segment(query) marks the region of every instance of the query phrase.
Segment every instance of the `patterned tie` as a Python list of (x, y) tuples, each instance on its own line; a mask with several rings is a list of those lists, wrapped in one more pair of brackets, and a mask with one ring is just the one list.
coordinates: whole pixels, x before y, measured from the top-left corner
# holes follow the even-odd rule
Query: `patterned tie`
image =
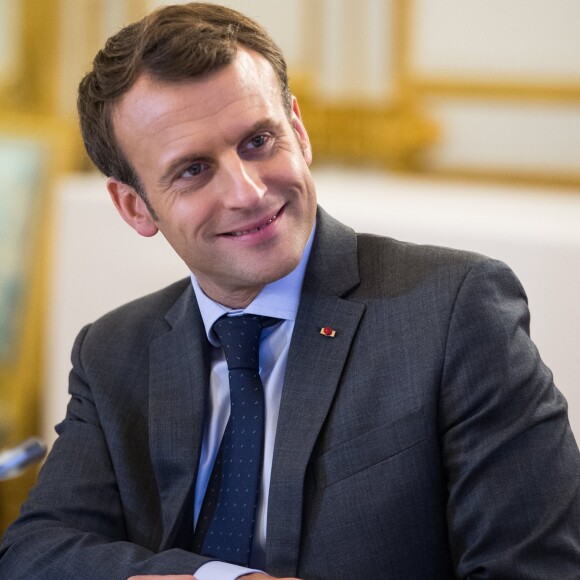
[(249, 564), (261, 476), (264, 430), (264, 399), (263, 388), (259, 373), (259, 347), (261, 331), (264, 327), (273, 325), (280, 320), (254, 315), (243, 315), (234, 317), (222, 317), (215, 322), (213, 328), (225, 353), (229, 374), (231, 407), (230, 414), (207, 488), (194, 535), (194, 552), (228, 562), (245, 566)]

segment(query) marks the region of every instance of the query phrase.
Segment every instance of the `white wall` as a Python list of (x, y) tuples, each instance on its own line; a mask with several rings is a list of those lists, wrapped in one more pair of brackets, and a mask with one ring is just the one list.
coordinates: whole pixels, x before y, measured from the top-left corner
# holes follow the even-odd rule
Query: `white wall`
[[(328, 168), (315, 171), (320, 203), (332, 214), (359, 231), (375, 232), (410, 241), (432, 243), (478, 251), (505, 260), (521, 279), (528, 293), (532, 314), (532, 334), (545, 361), (553, 369), (556, 383), (568, 398), (573, 429), (580, 435), (580, 394), (577, 388), (580, 366), (578, 351), (580, 338), (580, 195), (569, 195), (493, 186), (398, 179), (386, 175)], [(187, 275), (187, 270), (161, 237), (142, 239), (120, 219), (109, 199), (101, 177), (71, 177), (62, 181), (58, 190), (55, 251), (47, 341), (49, 348), (47, 359), (44, 414), (45, 436), (53, 441), (53, 426), (63, 418), (67, 399), (67, 378), (70, 367), (69, 354), (75, 336), (83, 325), (122, 303), (159, 288)]]
[(475, 0), (411, 0), (415, 25), (415, 32), (413, 40), (413, 66), (416, 73), (425, 76), (459, 76), (465, 78), (514, 80), (518, 78), (535, 79), (541, 78), (556, 81), (571, 77), (580, 78), (580, 36), (577, 31), (580, 20), (580, 3), (575, 0), (489, 0), (483, 2)]

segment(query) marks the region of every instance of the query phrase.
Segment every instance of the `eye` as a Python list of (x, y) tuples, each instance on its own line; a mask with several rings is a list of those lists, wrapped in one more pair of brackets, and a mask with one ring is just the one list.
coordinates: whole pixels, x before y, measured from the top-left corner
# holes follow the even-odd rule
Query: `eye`
[(252, 147), (257, 149), (262, 147), (268, 142), (269, 138), (269, 136), (265, 135), (259, 135), (252, 137), (249, 141), (249, 145)]
[(245, 140), (241, 145), (239, 150), (239, 154), (246, 159), (254, 159), (256, 160), (265, 158), (272, 154), (275, 150), (276, 141), (274, 137), (271, 133), (266, 132), (254, 135)]
[(198, 162), (199, 163), (194, 163), (187, 167), (187, 169), (182, 173), (181, 177), (194, 177), (199, 175), (206, 167), (206, 165)]

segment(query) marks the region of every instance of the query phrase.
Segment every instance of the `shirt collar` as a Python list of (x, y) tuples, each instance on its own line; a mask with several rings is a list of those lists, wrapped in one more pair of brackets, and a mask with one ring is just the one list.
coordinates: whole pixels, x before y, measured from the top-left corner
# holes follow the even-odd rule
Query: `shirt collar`
[(287, 320), (295, 320), (300, 299), (301, 290), (306, 268), (311, 250), (316, 226), (315, 224), (310, 235), (299, 263), (295, 269), (284, 277), (265, 286), (251, 303), (244, 309), (231, 309), (216, 302), (207, 296), (201, 288), (194, 274), (190, 274), (192, 284), (197, 300), (208, 339), (214, 346), (219, 346), (212, 332), (213, 325), (217, 319), (226, 314), (234, 315), (245, 314), (251, 314), (262, 315)]

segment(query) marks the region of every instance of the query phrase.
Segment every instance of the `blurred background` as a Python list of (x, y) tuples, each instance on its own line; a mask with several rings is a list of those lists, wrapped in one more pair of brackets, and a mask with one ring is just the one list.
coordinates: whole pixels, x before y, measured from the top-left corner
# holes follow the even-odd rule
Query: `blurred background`
[[(580, 436), (580, 395), (578, 391), (580, 331), (580, 4), (575, 0), (437, 0), (225, 0), (221, 2), (261, 21), (286, 52), (293, 92), (297, 94), (314, 149), (314, 172), (321, 204), (333, 215), (357, 229), (421, 243), (432, 243), (474, 250), (505, 260), (521, 279), (528, 294), (532, 315), (532, 336), (569, 402), (573, 431)], [(77, 84), (108, 35), (163, 3), (155, 0), (0, 0), (0, 449), (11, 447), (30, 435), (41, 434), (52, 444), (55, 424), (63, 418), (66, 406), (70, 348), (79, 328), (111, 308), (188, 274), (162, 238), (141, 239), (120, 220), (109, 200), (102, 177), (92, 171), (78, 136), (75, 107)], [(14, 517), (36, 474), (32, 471), (19, 478), (0, 483), (0, 533)]]

